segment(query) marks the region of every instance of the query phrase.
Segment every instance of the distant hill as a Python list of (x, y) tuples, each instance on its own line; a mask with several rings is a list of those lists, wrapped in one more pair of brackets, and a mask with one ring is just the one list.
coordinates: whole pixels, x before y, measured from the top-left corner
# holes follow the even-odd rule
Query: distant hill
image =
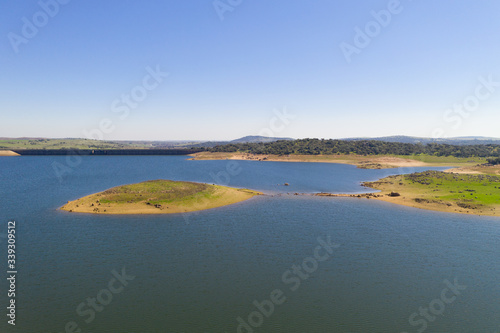
[(290, 141), (295, 139), (289, 138), (272, 137), (258, 136), (246, 136), (241, 138), (229, 141), (215, 141), (201, 142), (184, 145), (181, 147), (186, 148), (210, 148), (221, 145), (233, 144), (246, 143), (265, 143), (274, 142), (282, 140)]
[(295, 140), (291, 138), (270, 137), (260, 136), (246, 136), (244, 137), (230, 141), (230, 143), (260, 143), (273, 142), (283, 140)]
[(421, 137), (401, 136), (385, 136), (387, 137), (365, 138), (347, 138), (341, 140), (352, 141), (360, 141), (371, 140), (388, 142), (409, 143), (415, 144), (419, 143), (424, 144), (434, 143), (456, 145), (467, 145), (490, 144), (500, 144), (500, 138), (485, 137), (477, 136), (458, 137), (448, 138), (425, 138)]

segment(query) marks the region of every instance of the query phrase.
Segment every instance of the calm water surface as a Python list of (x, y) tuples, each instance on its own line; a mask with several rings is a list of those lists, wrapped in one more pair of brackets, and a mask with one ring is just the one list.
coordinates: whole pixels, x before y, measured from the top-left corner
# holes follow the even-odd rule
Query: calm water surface
[[(368, 200), (285, 195), (296, 192), (365, 192), (360, 183), (394, 174), (420, 171), (424, 168), (361, 170), (349, 165), (239, 161), (190, 161), (183, 157), (141, 156), (84, 157), (80, 160), (68, 160), (62, 156), (0, 158), (0, 255), (6, 259), (6, 224), (9, 219), (17, 220), (17, 326), (7, 325), (6, 310), (1, 314), (0, 332), (65, 332), (65, 325), (73, 321), (82, 332), (319, 332), (500, 332), (500, 289), (499, 285), (500, 219), (433, 212)], [(260, 190), (270, 194), (230, 206), (196, 213), (156, 216), (105, 216), (67, 213), (56, 210), (67, 201), (119, 185), (153, 179), (168, 179), (207, 182)], [(114, 280), (115, 294), (109, 291), (109, 282), (123, 271), (130, 277), (125, 286)], [(313, 258), (320, 242), (336, 243), (330, 253), (319, 247), (323, 262)], [(0, 304), (3, 309), (7, 307), (6, 280), (2, 278)], [(93, 308), (85, 302), (98, 296), (107, 305)], [(448, 284), (458, 284), (453, 293)], [(269, 305), (273, 295), (278, 304)]]

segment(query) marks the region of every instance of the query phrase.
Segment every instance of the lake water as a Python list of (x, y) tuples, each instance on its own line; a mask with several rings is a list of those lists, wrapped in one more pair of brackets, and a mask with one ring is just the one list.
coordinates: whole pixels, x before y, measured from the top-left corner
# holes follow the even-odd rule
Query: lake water
[[(347, 165), (312, 163), (290, 163), (243, 161), (190, 161), (181, 156), (127, 156), (67, 158), (63, 156), (0, 158), (0, 253), (3, 261), (0, 332), (198, 332), (202, 333), (243, 332), (351, 333), (358, 332), (500, 332), (500, 263), (500, 218), (460, 215), (420, 210), (372, 200), (297, 196), (292, 193), (332, 192), (353, 193), (365, 191), (359, 183), (395, 174), (421, 171), (425, 168), (378, 170), (363, 170)], [(234, 205), (196, 213), (150, 216), (105, 216), (67, 213), (56, 210), (65, 202), (115, 186), (153, 179), (171, 179), (223, 184), (260, 190), (268, 194)], [(17, 233), (17, 315), (15, 328), (7, 324), (6, 233), (8, 220), (15, 220)], [(91, 303), (96, 296), (103, 305)]]

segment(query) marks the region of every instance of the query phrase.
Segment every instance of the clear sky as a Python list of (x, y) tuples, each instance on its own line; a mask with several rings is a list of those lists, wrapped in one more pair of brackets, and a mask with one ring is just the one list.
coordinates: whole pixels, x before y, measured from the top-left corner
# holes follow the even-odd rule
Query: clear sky
[(466, 1), (462, 0), (359, 0), (191, 0), (111, 0), (107, 1), (87, 0), (2, 1), (0, 12), (0, 137), (93, 137), (107, 139), (164, 140), (186, 139), (221, 140), (261, 134), (299, 138), (311, 137), (328, 138), (398, 135), (427, 136), (500, 136), (500, 40), (499, 0)]

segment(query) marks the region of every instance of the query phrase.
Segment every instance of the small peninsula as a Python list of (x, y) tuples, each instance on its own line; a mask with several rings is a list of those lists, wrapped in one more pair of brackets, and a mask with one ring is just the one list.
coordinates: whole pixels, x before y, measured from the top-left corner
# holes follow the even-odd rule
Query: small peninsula
[(72, 201), (59, 208), (65, 211), (83, 213), (106, 214), (165, 214), (191, 212), (225, 206), (246, 200), (263, 193), (246, 189), (240, 189), (223, 186), (192, 182), (165, 180), (154, 180), (133, 184), (119, 186)]
[(435, 171), (427, 171), (411, 174), (390, 176), (373, 182), (364, 182), (363, 186), (382, 191), (377, 193), (351, 194), (341, 194), (319, 193), (316, 196), (352, 197), (374, 199), (412, 207), (430, 210), (466, 214), (496, 216), (500, 216), (500, 176), (479, 174), (464, 174)]

